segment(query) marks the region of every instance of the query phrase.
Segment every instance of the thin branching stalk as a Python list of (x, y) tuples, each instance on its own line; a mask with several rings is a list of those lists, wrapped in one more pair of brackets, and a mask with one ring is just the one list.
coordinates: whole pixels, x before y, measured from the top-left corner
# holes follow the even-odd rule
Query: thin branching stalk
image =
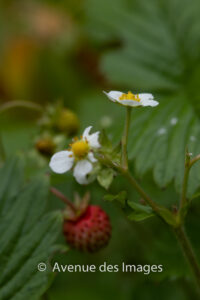
[(187, 197), (187, 189), (188, 185), (189, 173), (191, 168), (196, 162), (200, 160), (200, 154), (191, 160), (190, 157), (190, 153), (186, 152), (185, 163), (184, 177), (183, 181), (181, 197), (180, 202), (180, 206), (177, 216), (173, 215), (168, 209), (155, 203), (147, 193), (143, 189), (135, 179), (130, 172), (128, 168), (127, 144), (128, 140), (128, 134), (130, 123), (130, 116), (131, 110), (127, 110), (127, 115), (126, 117), (124, 133), (122, 137), (122, 160), (121, 165), (113, 161), (102, 153), (99, 156), (99, 161), (103, 164), (116, 170), (119, 174), (123, 175), (134, 188), (142, 197), (145, 201), (159, 217), (167, 223), (174, 231), (178, 241), (180, 244), (183, 252), (189, 264), (195, 278), (200, 292), (200, 269), (198, 261), (194, 252), (191, 244), (184, 230), (183, 226), (187, 209), (188, 200)]
[(156, 203), (150, 198), (139, 184), (127, 169), (126, 169), (112, 161), (104, 155), (100, 157), (99, 156), (99, 161), (101, 161), (101, 163), (110, 167), (114, 169), (120, 173), (121, 175), (127, 179), (128, 179), (129, 183), (132, 185), (145, 201), (153, 210), (156, 214), (160, 215), (159, 211), (160, 207), (158, 207)]
[[(182, 226), (172, 226), (172, 225), (168, 223), (169, 226), (174, 229), (175, 234), (181, 246), (183, 253), (186, 258), (195, 277), (197, 283), (200, 291), (200, 270), (198, 262), (193, 250), (192, 246)], [(109, 160), (109, 159), (105, 157), (100, 159), (102, 163), (106, 164), (106, 165), (111, 167), (116, 170), (125, 177), (134, 188), (142, 197), (146, 202), (153, 210), (155, 213), (165, 221), (166, 221), (162, 216), (160, 213), (161, 208), (168, 210), (162, 206), (158, 206), (146, 193), (143, 189), (137, 182), (128, 170), (123, 169), (122, 167), (115, 163)]]
[(119, 168), (120, 173), (127, 179), (134, 188), (141, 196), (146, 202), (153, 210), (155, 213), (159, 214), (159, 207), (158, 209), (157, 205), (143, 189), (131, 174), (128, 170), (124, 170), (123, 168)]
[(175, 234), (180, 244), (185, 257), (187, 257), (186, 258), (191, 269), (196, 280), (196, 282), (199, 288), (199, 292), (200, 290), (200, 267), (195, 254), (193, 250), (192, 246), (189, 240), (183, 227), (181, 226), (175, 229)]

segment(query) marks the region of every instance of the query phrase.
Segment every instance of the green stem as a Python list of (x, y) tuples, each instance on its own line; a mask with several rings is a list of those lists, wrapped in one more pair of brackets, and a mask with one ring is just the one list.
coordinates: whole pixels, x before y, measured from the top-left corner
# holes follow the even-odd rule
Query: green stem
[[(180, 244), (184, 254), (193, 273), (196, 279), (199, 288), (200, 290), (200, 268), (194, 252), (190, 242), (185, 232), (183, 227), (181, 227), (178, 219), (174, 218), (170, 211), (163, 207), (156, 204), (146, 193), (138, 183), (127, 169), (119, 165), (108, 158), (103, 154), (99, 159), (102, 163), (116, 170), (126, 178), (130, 183), (137, 191), (158, 216), (160, 217), (173, 228), (176, 236)], [(187, 187), (190, 169), (196, 161), (200, 160), (200, 155), (199, 155), (190, 161), (190, 154), (186, 152), (185, 168), (182, 193), (180, 208), (180, 215), (182, 212), (182, 208), (183, 210), (187, 201), (186, 197), (187, 191)], [(166, 220), (162, 213), (163, 208), (167, 213), (171, 214), (170, 215), (170, 222)], [(175, 223), (171, 223), (171, 219), (175, 221)], [(182, 219), (184, 221), (184, 214)]]
[(121, 142), (122, 144), (122, 166), (124, 169), (128, 169), (128, 161), (127, 150), (128, 136), (130, 124), (131, 114), (131, 107), (127, 107), (126, 114), (125, 124), (124, 131)]
[(175, 229), (175, 233), (178, 240), (180, 244), (184, 254), (192, 271), (195, 278), (200, 291), (200, 268), (195, 254), (193, 250), (190, 242), (187, 236), (183, 227), (179, 227)]
[(119, 170), (121, 174), (125, 177), (136, 190), (146, 202), (154, 211), (156, 213), (159, 215), (160, 215), (158, 206), (157, 205), (146, 193), (143, 189), (138, 183), (128, 170), (126, 170), (120, 167)]
[(198, 161), (200, 160), (200, 154), (198, 155), (191, 160), (190, 163), (190, 168)]
[(128, 170), (123, 167), (112, 161), (104, 155), (98, 158), (101, 163), (110, 167), (114, 169), (124, 176), (129, 182), (137, 191), (146, 202), (154, 211), (156, 213), (160, 216), (159, 209), (160, 211), (160, 207), (157, 206), (157, 205), (146, 193), (134, 178)]
[(180, 204), (180, 213), (182, 214), (183, 211), (187, 204), (187, 191), (188, 183), (190, 168), (191, 168), (190, 163), (190, 156), (188, 152), (186, 152), (185, 163), (184, 175), (182, 187), (182, 190)]
[(182, 190), (180, 204), (180, 211), (179, 209), (180, 214), (180, 218), (182, 221), (186, 213), (187, 204), (188, 204), (187, 196), (187, 192), (189, 176), (190, 170), (194, 164), (200, 160), (200, 154), (195, 157), (191, 160), (190, 157), (190, 153), (186, 152), (185, 163), (184, 177), (183, 179)]

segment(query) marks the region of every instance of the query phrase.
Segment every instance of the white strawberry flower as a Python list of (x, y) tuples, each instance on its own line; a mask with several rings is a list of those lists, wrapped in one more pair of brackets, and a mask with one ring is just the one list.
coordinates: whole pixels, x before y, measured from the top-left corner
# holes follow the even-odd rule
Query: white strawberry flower
[(154, 107), (158, 105), (160, 103), (156, 101), (155, 102), (153, 95), (149, 93), (134, 94), (131, 92), (130, 91), (126, 94), (119, 91), (112, 91), (108, 92), (104, 92), (109, 99), (114, 102), (116, 102), (122, 105), (131, 107), (148, 106)]
[(93, 164), (97, 161), (93, 153), (96, 149), (100, 148), (99, 137), (99, 132), (94, 133), (89, 135), (92, 126), (85, 129), (81, 138), (80, 139), (76, 138), (73, 141), (68, 150), (61, 151), (54, 154), (51, 159), (49, 165), (52, 170), (56, 173), (61, 174), (73, 169), (73, 174), (79, 184), (87, 184), (91, 181), (86, 177), (93, 171)]

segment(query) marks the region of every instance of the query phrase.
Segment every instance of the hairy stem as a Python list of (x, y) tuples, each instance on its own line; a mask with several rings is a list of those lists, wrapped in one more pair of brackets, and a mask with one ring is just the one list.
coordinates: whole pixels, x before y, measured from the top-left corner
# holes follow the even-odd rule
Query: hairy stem
[(196, 256), (193, 250), (190, 242), (187, 236), (183, 227), (179, 227), (175, 229), (175, 233), (178, 240), (181, 246), (183, 252), (185, 256), (192, 271), (195, 278), (200, 292), (200, 269), (199, 264), (197, 260)]
[(127, 107), (126, 114), (125, 124), (124, 131), (121, 142), (122, 144), (122, 164), (123, 168), (128, 169), (128, 161), (127, 150), (128, 136), (130, 124), (131, 114), (131, 107)]

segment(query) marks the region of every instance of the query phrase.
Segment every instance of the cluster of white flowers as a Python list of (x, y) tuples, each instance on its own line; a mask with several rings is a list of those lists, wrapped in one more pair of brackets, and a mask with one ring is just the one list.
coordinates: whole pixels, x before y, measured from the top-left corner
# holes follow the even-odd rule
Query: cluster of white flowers
[[(99, 142), (99, 132), (96, 132), (90, 135), (91, 126), (85, 129), (81, 138), (80, 139), (76, 138), (73, 141), (69, 146), (69, 149), (54, 154), (51, 159), (49, 165), (52, 170), (56, 173), (61, 174), (73, 169), (73, 174), (79, 184), (88, 184), (92, 180), (89, 176), (92, 172), (95, 164), (97, 161), (94, 156), (94, 152), (98, 150), (101, 146)], [(159, 104), (157, 101), (153, 100), (154, 98), (152, 94), (142, 93), (144, 94), (134, 94), (130, 92), (124, 93), (117, 91), (111, 91), (108, 93), (104, 92), (111, 101), (118, 103), (125, 106), (135, 107), (144, 106), (151, 106), (153, 107)]]

